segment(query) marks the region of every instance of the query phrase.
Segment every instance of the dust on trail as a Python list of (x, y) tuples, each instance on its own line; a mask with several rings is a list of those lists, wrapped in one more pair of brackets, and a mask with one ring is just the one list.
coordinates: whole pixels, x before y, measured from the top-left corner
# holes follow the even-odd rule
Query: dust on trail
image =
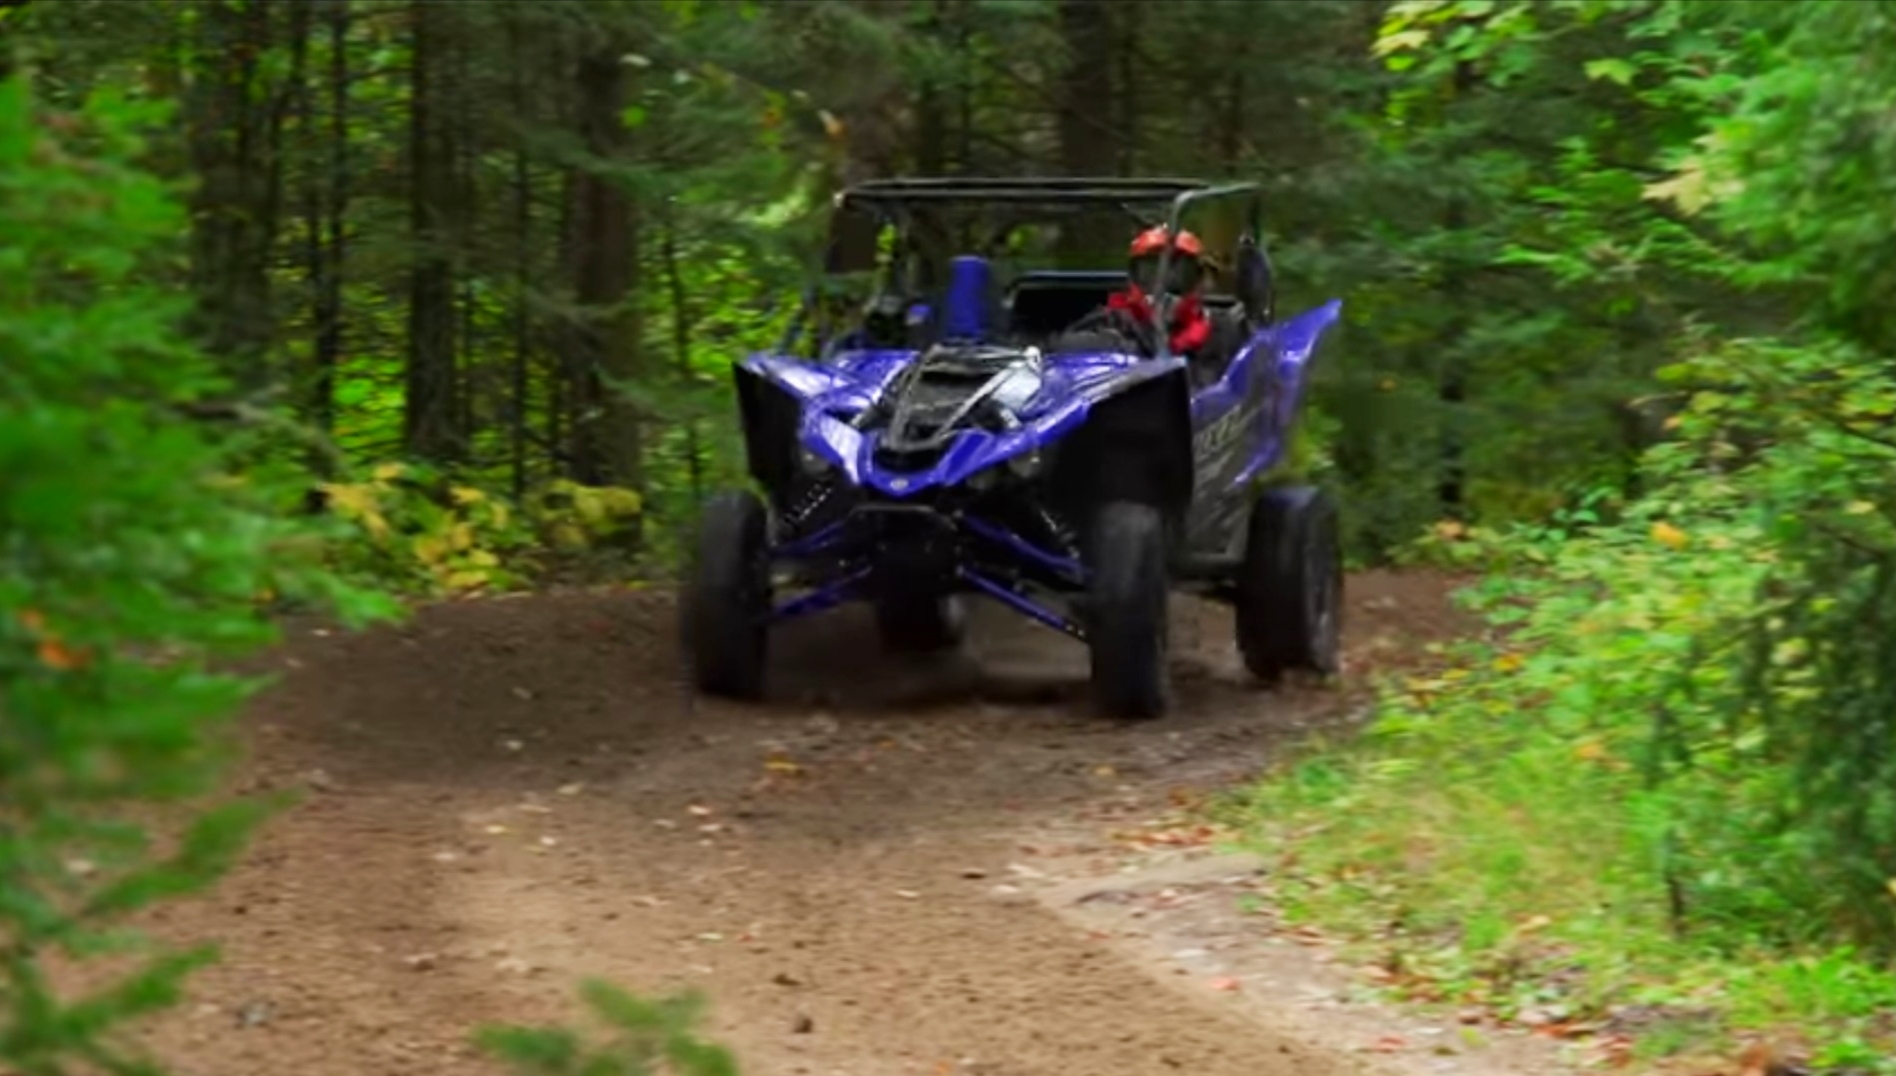
[[(1182, 600), (1176, 605), (1178, 708), (1168, 719), (1136, 727), (1107, 724), (1088, 714), (1080, 647), (997, 609), (977, 609), (967, 655), (909, 663), (880, 656), (869, 620), (850, 609), (782, 631), (773, 642), (773, 699), (761, 707), (694, 701), (683, 695), (668, 595), (579, 593), (440, 605), (403, 627), (353, 636), (300, 626), (270, 665), (284, 680), (253, 707), (243, 788), (307, 788), (216, 894), (160, 913), (166, 936), (221, 940), (225, 957), (153, 1036), (162, 1056), (196, 1076), (420, 1076), (497, 1071), (465, 1044), (479, 1023), (575, 1020), (578, 978), (598, 975), (641, 993), (695, 987), (711, 999), (709, 1033), (733, 1045), (747, 1074), (884, 1074), (1314, 1076), (1349, 1070), (1281, 1039), (1202, 990), (1173, 989), (1008, 884), (1038, 869), (1022, 834), (1080, 822), (1103, 805), (1157, 814), (1174, 788), (1243, 776), (1301, 729), (1337, 720), (1361, 698), (1354, 691), (1250, 688), (1239, 674), (1226, 611)], [(1349, 680), (1456, 630), (1439, 577), (1369, 573), (1350, 580)]]

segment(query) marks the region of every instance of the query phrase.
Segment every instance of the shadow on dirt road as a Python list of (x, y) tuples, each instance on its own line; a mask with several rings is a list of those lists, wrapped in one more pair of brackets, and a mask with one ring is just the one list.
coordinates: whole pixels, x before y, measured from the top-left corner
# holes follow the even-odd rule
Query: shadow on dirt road
[(1184, 601), (1176, 609), (1178, 713), (1160, 722), (1126, 727), (1096, 720), (1085, 707), (1084, 654), (1076, 644), (993, 609), (977, 614), (967, 655), (908, 663), (881, 657), (868, 620), (849, 611), (795, 626), (773, 642), (773, 700), (755, 708), (692, 700), (683, 693), (666, 595), (570, 594), (436, 606), (402, 628), (349, 637), (303, 626), (271, 664), (284, 679), (252, 712), (243, 788), (307, 788), (303, 804), (272, 825), (244, 866), (212, 897), (162, 913), (166, 935), (223, 941), (225, 957), (155, 1037), (164, 1057), (197, 1076), (413, 1076), (494, 1071), (464, 1046), (479, 1022), (571, 1020), (577, 978), (599, 974), (640, 992), (693, 986), (711, 997), (714, 1032), (738, 1049), (747, 1075), (921, 1073), (1310, 1076), (1339, 1070), (1204, 1000), (1168, 990), (1004, 883), (1035, 868), (1020, 835), (1041, 823), (1161, 810), (1170, 790), (1252, 773), (1289, 734), (1335, 719), (1352, 705), (1368, 672), (1412, 660), (1420, 645), (1456, 630), (1441, 578), (1370, 573), (1351, 580), (1348, 690), (1309, 687), (1260, 692), (1240, 677), (1226, 612)]

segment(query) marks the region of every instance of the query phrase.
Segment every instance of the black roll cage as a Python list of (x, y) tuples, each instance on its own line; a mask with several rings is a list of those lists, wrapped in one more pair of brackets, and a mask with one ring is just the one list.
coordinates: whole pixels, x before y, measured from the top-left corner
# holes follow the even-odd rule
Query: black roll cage
[[(1058, 177), (912, 177), (866, 180), (846, 188), (834, 195), (831, 238), (824, 255), (823, 275), (844, 272), (848, 254), (843, 248), (842, 221), (850, 214), (870, 214), (880, 226), (892, 225), (905, 234), (913, 232), (917, 206), (952, 204), (999, 205), (1026, 211), (1008, 215), (994, 237), (996, 243), (1022, 224), (1064, 212), (1075, 213), (1117, 206), (1144, 227), (1163, 222), (1169, 237), (1177, 237), (1184, 212), (1196, 203), (1245, 197), (1248, 201), (1240, 244), (1248, 240), (1262, 258), (1265, 277), (1270, 275), (1269, 259), (1262, 242), (1261, 186), (1254, 183), (1216, 184), (1189, 178)], [(810, 289), (803, 309), (788, 328), (780, 350), (788, 351), (802, 330), (803, 314), (816, 304), (817, 290)], [(1175, 252), (1174, 239), (1169, 238), (1158, 265), (1159, 278), (1163, 280)], [(1155, 210), (1162, 206), (1165, 212), (1157, 218), (1139, 209)], [(819, 321), (819, 337), (828, 336)], [(1161, 304), (1169, 304), (1171, 297), (1160, 297)]]

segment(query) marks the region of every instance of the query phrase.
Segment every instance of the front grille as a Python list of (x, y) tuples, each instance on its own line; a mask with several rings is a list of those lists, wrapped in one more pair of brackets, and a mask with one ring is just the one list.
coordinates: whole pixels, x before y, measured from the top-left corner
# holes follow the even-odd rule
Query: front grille
[(879, 446), (875, 451), (873, 459), (877, 467), (888, 470), (907, 472), (915, 472), (927, 470), (938, 464), (945, 454), (945, 448), (908, 449)]

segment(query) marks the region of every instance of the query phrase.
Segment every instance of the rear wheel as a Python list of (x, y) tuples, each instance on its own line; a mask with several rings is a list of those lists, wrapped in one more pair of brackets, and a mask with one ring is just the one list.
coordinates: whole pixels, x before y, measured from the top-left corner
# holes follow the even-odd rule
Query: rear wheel
[(1278, 682), (1286, 671), (1303, 670), (1330, 677), (1340, 671), (1343, 572), (1336, 507), (1332, 499), (1317, 489), (1299, 487), (1267, 491), (1253, 507), (1245, 557), (1237, 580), (1236, 639), (1249, 672), (1268, 683)]
[(1168, 590), (1164, 521), (1157, 507), (1124, 501), (1105, 503), (1096, 517), (1089, 540), (1090, 580), (1086, 603), (1087, 632), (1091, 653), (1091, 680), (1097, 706), (1106, 716), (1123, 719), (1151, 719), (1162, 715), (1167, 708)]
[(754, 700), (762, 695), (767, 647), (766, 619), (771, 605), (767, 555), (767, 522), (764, 506), (754, 495), (743, 491), (725, 491), (710, 498), (703, 511), (695, 554), (683, 602), (683, 628), (685, 649), (698, 690), (709, 695)]
[(954, 596), (888, 596), (876, 603), (876, 620), (884, 649), (894, 653), (923, 654), (952, 649), (961, 643), (964, 633), (964, 609)]

